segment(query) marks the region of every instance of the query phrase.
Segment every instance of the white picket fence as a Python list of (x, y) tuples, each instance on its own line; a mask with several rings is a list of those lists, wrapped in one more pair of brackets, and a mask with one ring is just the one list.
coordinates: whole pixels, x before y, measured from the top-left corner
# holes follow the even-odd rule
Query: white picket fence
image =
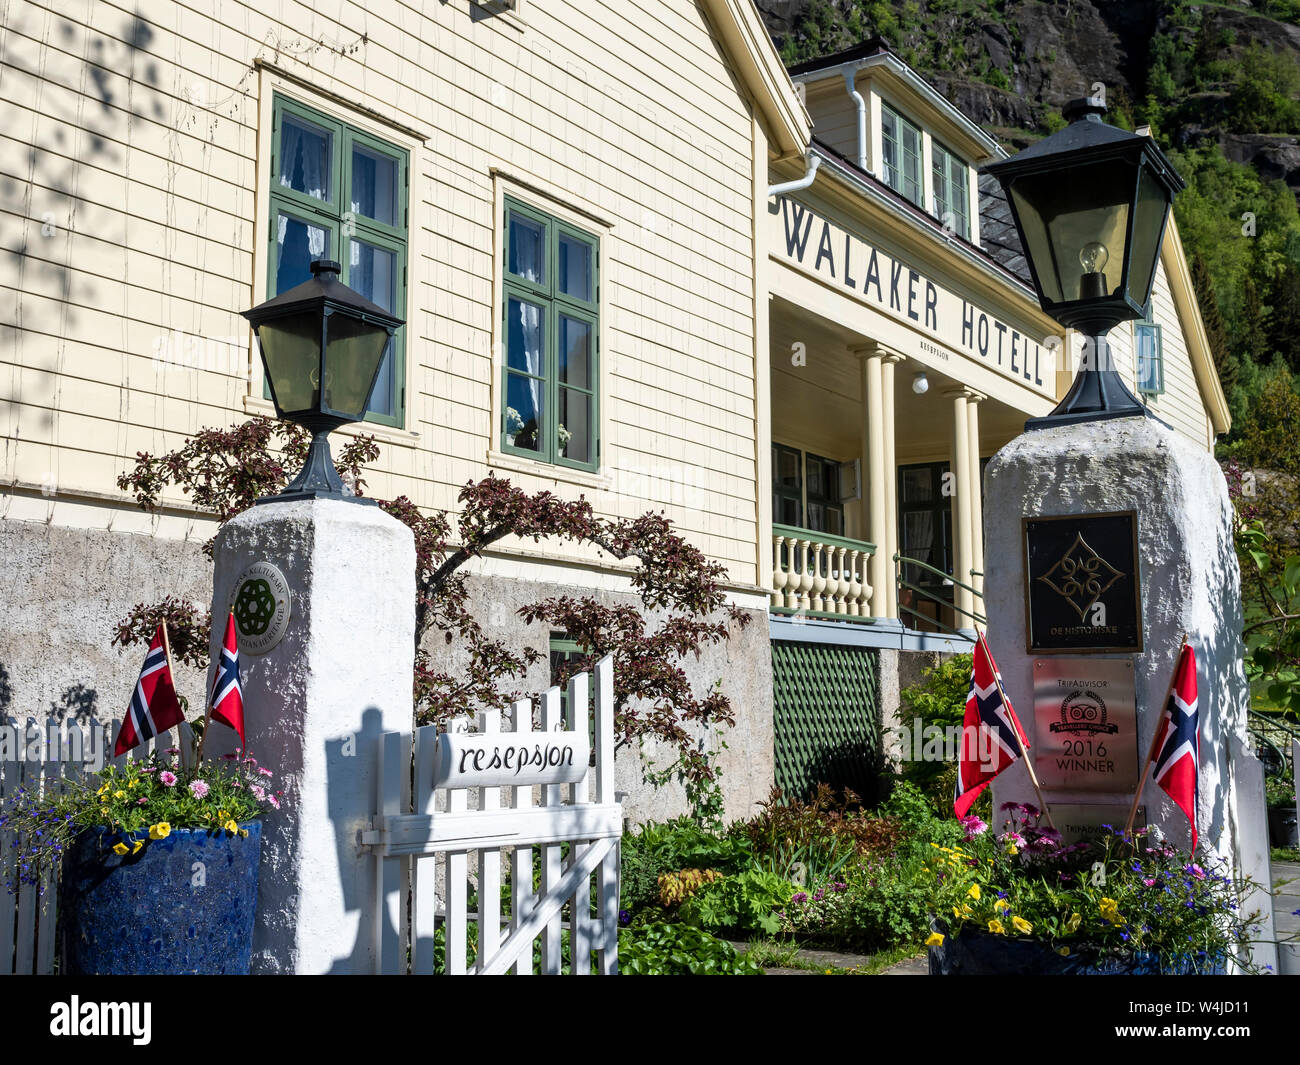
[[(443, 932), (446, 974), (528, 974), (533, 971), (535, 942), (540, 940), (539, 970), (543, 974), (561, 974), (566, 930), (573, 975), (595, 972), (609, 975), (617, 972), (619, 865), (622, 807), (616, 799), (614, 779), (614, 708), (612, 660), (607, 657), (569, 682), (564, 725), (568, 733), (587, 733), (591, 683), (594, 678), (593, 740), (595, 768), (566, 783), (540, 783), (536, 800), (533, 786), (464, 786), (446, 772), (448, 753), (459, 735), (440, 741), (436, 725), (379, 737), (377, 814), (362, 840), (375, 856), (369, 905), (377, 973), (434, 973), (436, 932)], [(561, 727), (561, 691), (553, 687), (540, 697), (540, 731), (534, 731), (531, 701), (515, 702), (504, 730), (500, 710), (479, 714), (476, 737), (500, 737), (507, 748), (542, 747)], [(501, 904), (503, 868), (510, 871), (509, 913), (504, 915)], [(534, 889), (534, 848), (540, 849), (540, 890)]]
[[(176, 745), (187, 751), (192, 734), (185, 724), (186, 742), (177, 744), (173, 732), (165, 732), (155, 741), (148, 741), (120, 758), (107, 757), (120, 725), (120, 719), (105, 723), (92, 719), (84, 724), (51, 718), (41, 726), (40, 741), (35, 740), (38, 723), (29, 718), (25, 724), (0, 721), (17, 728), (20, 743), (18, 760), (0, 760), (0, 802), (13, 797), (21, 787), (40, 795), (56, 793), (94, 769), (86, 765), (94, 749), (104, 753), (104, 764), (122, 765), (128, 758), (147, 758), (156, 744), (161, 751)], [(57, 950), (57, 882), (54, 870), (47, 870), (40, 885), (22, 884), (13, 895), (5, 885), (15, 879), (20, 856), (14, 832), (0, 829), (0, 975), (54, 973)], [(92, 730), (100, 730), (94, 745), (90, 739)], [(26, 754), (41, 754), (42, 758), (27, 759)]]

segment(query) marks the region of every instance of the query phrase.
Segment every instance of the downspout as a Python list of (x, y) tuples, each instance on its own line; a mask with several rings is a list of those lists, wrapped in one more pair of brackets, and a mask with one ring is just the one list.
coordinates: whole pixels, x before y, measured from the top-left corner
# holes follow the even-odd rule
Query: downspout
[(867, 118), (868, 114), (867, 103), (863, 97), (856, 89), (856, 77), (859, 68), (846, 66), (843, 71), (847, 91), (856, 104), (857, 112), (857, 167), (864, 172), (869, 172), (867, 145)]
[(808, 156), (808, 168), (805, 174), (798, 179), (768, 187), (768, 198), (806, 189), (812, 185), (821, 162), (821, 157), (810, 152)]

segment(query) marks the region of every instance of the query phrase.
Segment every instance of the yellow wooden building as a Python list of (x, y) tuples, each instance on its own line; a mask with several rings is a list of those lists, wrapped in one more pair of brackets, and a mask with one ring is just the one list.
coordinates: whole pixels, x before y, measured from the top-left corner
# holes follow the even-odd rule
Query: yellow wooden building
[[(114, 624), (134, 603), (173, 593), (207, 601), (213, 521), (178, 494), (160, 515), (144, 515), (115, 484), (138, 452), (171, 450), (193, 432), (272, 410), (241, 311), (303, 280), (311, 258), (338, 258), (345, 282), (404, 318), (363, 425), (383, 446), (367, 491), (453, 510), (460, 485), (494, 472), (530, 489), (586, 496), (603, 516), (664, 510), (693, 542), (728, 569), (731, 598), (761, 621), (691, 666), (700, 684), (720, 678), (741, 719), (720, 757), (730, 813), (747, 811), (777, 778), (796, 783), (828, 758), (855, 765), (879, 733), (907, 650), (956, 646), (978, 608), (981, 571), (980, 463), (1064, 392), (1074, 337), (1058, 338), (1028, 289), (1004, 212), (976, 172), (1000, 147), (877, 42), (787, 72), (750, 0), (591, 2), (537, 0), (218, 3), (206, 12), (163, 0), (66, 6), (15, 0), (0, 38), (1, 167), (0, 530), (7, 564), (0, 580), (0, 714), (121, 710), (139, 663), (108, 648)], [(1176, 232), (1170, 225), (1149, 321), (1113, 339), (1125, 372), (1159, 415), (1208, 447), (1228, 423)], [(627, 597), (627, 571), (592, 552), (507, 542), (476, 571), (476, 594), (488, 629), (553, 652), (563, 644), (517, 623), (515, 605), (564, 589)], [(634, 758), (619, 771), (641, 817), (679, 809), (679, 792), (642, 790)]]

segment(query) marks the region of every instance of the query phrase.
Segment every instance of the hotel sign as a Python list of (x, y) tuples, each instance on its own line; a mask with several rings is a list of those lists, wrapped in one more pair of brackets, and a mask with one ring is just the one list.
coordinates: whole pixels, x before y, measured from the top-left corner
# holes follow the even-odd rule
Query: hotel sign
[[(1056, 355), (1054, 350), (945, 288), (905, 262), (892, 257), (800, 202), (781, 196), (779, 247), (787, 261), (851, 292), (855, 298), (912, 327), (935, 336), (945, 347), (960, 351), (989, 368), (1048, 397), (1055, 398)], [(921, 347), (932, 352), (938, 350), (922, 341)]]
[(1140, 653), (1143, 645), (1141, 615), (1136, 512), (1024, 518), (1026, 629), (1027, 650), (1072, 653), (1107, 652)]

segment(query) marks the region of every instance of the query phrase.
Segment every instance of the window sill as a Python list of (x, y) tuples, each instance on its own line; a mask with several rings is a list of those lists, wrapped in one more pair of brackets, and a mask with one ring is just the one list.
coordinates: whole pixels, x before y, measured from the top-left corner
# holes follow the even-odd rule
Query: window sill
[[(420, 433), (374, 423), (360, 422), (342, 426), (335, 432), (350, 436), (371, 435), (382, 445), (387, 445), (414, 448), (418, 446), (420, 441)], [(272, 418), (276, 416), (272, 401), (251, 396), (244, 396), (243, 403), (245, 411), (250, 414), (267, 416)]]
[(599, 490), (610, 490), (613, 486), (613, 478), (607, 473), (592, 473), (563, 466), (533, 460), (490, 449), (486, 455), (489, 468), (507, 470), (557, 482), (562, 482)]

